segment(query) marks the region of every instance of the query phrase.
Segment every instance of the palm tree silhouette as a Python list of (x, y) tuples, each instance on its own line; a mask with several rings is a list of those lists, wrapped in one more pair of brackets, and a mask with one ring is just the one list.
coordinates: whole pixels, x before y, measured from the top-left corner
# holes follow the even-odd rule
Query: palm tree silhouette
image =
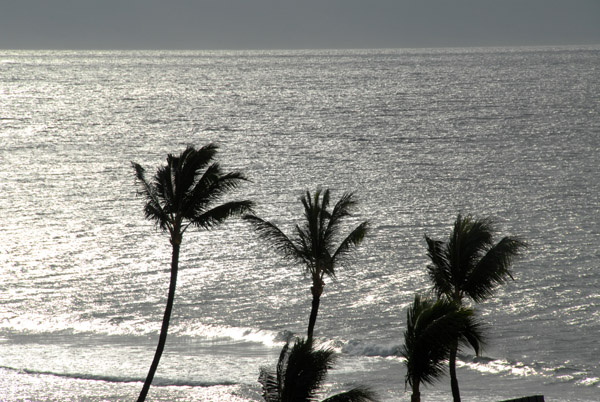
[[(328, 370), (332, 368), (335, 359), (334, 352), (329, 349), (314, 350), (312, 342), (299, 339), (290, 349), (289, 340), (282, 349), (275, 372), (265, 368), (260, 369), (259, 381), (263, 389), (263, 397), (266, 402), (316, 402), (319, 391), (326, 377)], [(345, 392), (334, 395), (321, 402), (363, 402), (376, 401), (374, 393), (366, 387), (357, 387)]]
[[(513, 260), (527, 244), (514, 237), (504, 237), (495, 244), (493, 238), (496, 232), (494, 221), (490, 218), (476, 219), (469, 215), (463, 217), (460, 213), (456, 220), (451, 234), (447, 242), (433, 240), (426, 236), (429, 257), (432, 263), (427, 266), (430, 279), (433, 283), (433, 288), (439, 297), (444, 296), (462, 307), (465, 297), (477, 303), (489, 298), (497, 285), (505, 283), (509, 277), (513, 279), (510, 268)], [(456, 373), (456, 366), (457, 344), (450, 351), (449, 365), (453, 398), (455, 402), (460, 402), (460, 393)]]
[(344, 193), (331, 211), (328, 210), (330, 199), (330, 193), (328, 189), (322, 192), (318, 189), (312, 197), (309, 191), (300, 198), (304, 208), (304, 219), (302, 223), (295, 226), (295, 236), (291, 239), (272, 223), (249, 213), (243, 217), (253, 224), (260, 237), (271, 243), (282, 255), (290, 260), (303, 264), (305, 268), (305, 273), (310, 275), (312, 280), (311, 292), (313, 297), (307, 333), (307, 341), (312, 341), (314, 329), (324, 285), (324, 276), (335, 277), (335, 264), (347, 256), (350, 251), (361, 243), (367, 231), (368, 222), (363, 222), (353, 229), (349, 235), (343, 239), (336, 249), (335, 242), (339, 237), (340, 227), (343, 220), (350, 215), (350, 210), (356, 203), (353, 193)]
[(405, 383), (410, 385), (412, 390), (411, 402), (420, 402), (420, 384), (431, 384), (444, 374), (445, 363), (458, 339), (460, 344), (470, 344), (478, 354), (481, 348), (483, 336), (480, 323), (474, 319), (473, 310), (458, 306), (456, 303), (444, 299), (432, 300), (421, 300), (420, 295), (415, 295), (414, 301), (407, 311), (407, 327), (404, 333), (404, 344), (399, 353), (406, 359), (405, 364), (407, 368)]
[(218, 147), (212, 143), (199, 149), (189, 146), (178, 156), (168, 154), (166, 165), (159, 167), (151, 182), (145, 178), (145, 169), (136, 163), (132, 163), (139, 186), (139, 192), (146, 200), (144, 211), (146, 218), (155, 222), (160, 229), (169, 233), (172, 247), (171, 273), (168, 297), (157, 347), (150, 369), (137, 402), (144, 401), (156, 372), (166, 341), (169, 323), (174, 300), (178, 270), (180, 246), (184, 232), (191, 226), (209, 229), (219, 224), (229, 217), (251, 211), (252, 201), (234, 201), (214, 206), (224, 194), (235, 188), (246, 179), (240, 172), (223, 173), (219, 164), (213, 161)]

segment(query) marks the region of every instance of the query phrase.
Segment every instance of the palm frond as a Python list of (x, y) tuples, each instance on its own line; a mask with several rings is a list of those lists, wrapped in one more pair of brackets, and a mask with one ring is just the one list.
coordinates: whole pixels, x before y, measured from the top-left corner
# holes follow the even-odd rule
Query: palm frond
[[(217, 146), (212, 143), (197, 150), (193, 147), (189, 146), (177, 157), (169, 155), (167, 165), (171, 167), (171, 171), (174, 193), (177, 200), (178, 209), (187, 209), (185, 202), (190, 199), (190, 194), (193, 193), (198, 181), (198, 177), (202, 175), (203, 169), (207, 167), (206, 172), (212, 173), (210, 167), (207, 168), (215, 156), (217, 151)], [(223, 173), (219, 170), (217, 170), (217, 177)]]
[(324, 239), (322, 235), (321, 225), (326, 216), (326, 211), (322, 210), (320, 203), (321, 190), (316, 190), (313, 197), (308, 190), (305, 196), (301, 197), (301, 201), (304, 207), (304, 214), (305, 218), (301, 228), (298, 224), (298, 234), (308, 246), (306, 250), (310, 249), (313, 257), (313, 262), (317, 262), (327, 246), (323, 242)]
[(140, 165), (134, 162), (130, 162), (135, 171), (135, 175), (140, 189), (137, 193), (145, 197), (146, 201), (144, 208), (144, 213), (146, 218), (152, 220), (163, 230), (169, 229), (170, 224), (169, 217), (162, 207), (156, 190), (147, 180), (145, 176), (145, 169)]
[(304, 262), (303, 254), (300, 248), (274, 224), (252, 214), (247, 214), (242, 217), (252, 224), (259, 237), (270, 243), (287, 258)]
[(366, 387), (356, 387), (346, 392), (340, 393), (332, 396), (322, 401), (323, 402), (377, 402), (378, 400), (376, 395), (370, 388)]
[[(307, 190), (305, 195), (303, 195), (300, 199), (300, 200), (303, 205), (306, 222), (310, 222), (312, 220), (311, 217), (312, 214), (315, 209), (313, 206), (313, 202), (312, 197), (309, 191)], [(315, 193), (315, 196), (318, 196), (320, 192), (318, 189)]]
[(172, 165), (174, 163), (172, 155), (168, 155), (168, 161), (167, 165), (159, 167), (156, 172), (154, 178), (154, 186), (157, 190), (157, 194), (165, 211), (171, 215), (177, 208), (178, 202), (174, 179), (175, 169)]
[(186, 196), (186, 202), (185, 215), (193, 214), (195, 210), (202, 209), (209, 203), (208, 196), (211, 187), (223, 174), (220, 166), (218, 163), (214, 163), (209, 165), (200, 176), (197, 181), (192, 184)]
[(276, 369), (276, 377), (278, 393), (280, 399), (283, 393), (283, 388), (285, 381), (286, 371), (289, 358), (289, 345), (292, 337), (288, 337), (288, 338), (280, 353)]
[(459, 338), (459, 345), (470, 346), (475, 352), (478, 357), (480, 355), (487, 341), (486, 332), (486, 326), (479, 320), (475, 318), (473, 314), (469, 314), (469, 317), (464, 318), (464, 326)]
[(276, 375), (275, 375), (267, 368), (261, 367), (259, 372), (259, 376), (258, 380), (262, 387), (262, 395), (265, 402), (280, 402), (281, 395), (280, 384)]
[(251, 201), (246, 200), (242, 201), (233, 201), (222, 204), (206, 211), (201, 214), (188, 220), (194, 225), (206, 229), (210, 229), (226, 220), (227, 218), (235, 216), (240, 216), (252, 210), (254, 203)]
[(282, 401), (313, 401), (318, 391), (325, 379), (328, 371), (333, 365), (334, 358), (333, 351), (328, 349), (314, 350), (311, 342), (299, 338), (290, 350), (286, 366), (284, 383), (282, 397)]
[[(364, 221), (355, 228), (352, 231), (340, 244), (334, 253), (332, 258), (334, 262), (337, 262), (349, 253), (353, 249), (362, 243), (363, 240), (368, 231), (368, 222)], [(333, 271), (331, 274), (334, 275)]]
[(330, 213), (329, 213), (328, 209), (330, 197), (330, 192), (328, 188), (323, 192), (323, 196), (319, 205), (318, 198), (319, 197), (315, 197), (315, 204), (318, 210), (318, 228), (316, 233), (319, 238), (319, 247), (323, 250), (328, 250), (331, 246), (331, 239), (327, 235), (326, 228), (331, 221)]
[(220, 168), (217, 164), (213, 164), (206, 169), (205, 173), (201, 178), (187, 194), (182, 209), (182, 215), (188, 219), (192, 219), (194, 216), (202, 214), (211, 204), (219, 200), (223, 195), (236, 188), (247, 179), (241, 172), (230, 172), (225, 174), (221, 173)]
[(466, 281), (464, 287), (465, 293), (476, 302), (483, 301), (492, 295), (494, 289), (497, 285), (505, 283), (509, 278), (513, 279), (512, 273), (510, 268), (514, 258), (519, 255), (520, 251), (526, 247), (526, 243), (516, 238), (504, 237), (496, 244), (491, 247), (481, 258), (472, 269), (469, 276)]
[(445, 242), (433, 240), (426, 236), (425, 238), (428, 248), (428, 252), (427, 254), (432, 263), (427, 266), (428, 274), (433, 284), (434, 291), (437, 293), (438, 297), (452, 293), (452, 271), (450, 267), (450, 262), (448, 259), (444, 245)]
[(219, 198), (224, 194), (237, 188), (244, 182), (249, 181), (247, 177), (241, 172), (233, 171), (235, 172), (229, 172), (225, 174), (221, 174), (208, 188), (207, 195), (206, 193), (204, 197), (209, 203)]
[(192, 155), (192, 157), (188, 163), (192, 168), (193, 171), (198, 172), (207, 167), (215, 157), (218, 151), (219, 146), (213, 143), (210, 143), (196, 150), (193, 146), (188, 146), (182, 155)]
[(469, 274), (475, 262), (479, 260), (487, 248), (491, 247), (494, 230), (494, 221), (490, 218), (486, 218), (476, 219), (469, 215), (463, 217), (460, 213), (455, 223), (453, 231), (447, 244), (447, 254), (450, 261), (454, 279), (456, 284), (463, 283), (466, 278)]
[(337, 228), (341, 222), (344, 217), (350, 216), (350, 211), (352, 207), (356, 204), (356, 201), (353, 193), (347, 192), (343, 194), (334, 207), (331, 213), (328, 225), (326, 232), (327, 237), (332, 237), (335, 233)]

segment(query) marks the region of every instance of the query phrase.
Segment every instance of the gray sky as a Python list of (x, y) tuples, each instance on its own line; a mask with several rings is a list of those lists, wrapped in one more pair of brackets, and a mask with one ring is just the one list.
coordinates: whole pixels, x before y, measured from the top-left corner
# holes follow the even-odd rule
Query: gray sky
[(592, 44), (600, 44), (600, 0), (0, 0), (0, 48), (8, 49), (235, 49), (352, 48), (385, 48), (467, 46)]

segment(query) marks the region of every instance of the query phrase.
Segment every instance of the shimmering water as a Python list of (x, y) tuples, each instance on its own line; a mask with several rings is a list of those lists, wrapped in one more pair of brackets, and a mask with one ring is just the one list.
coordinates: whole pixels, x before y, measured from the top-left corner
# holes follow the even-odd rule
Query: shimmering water
[[(467, 351), (461, 357), (459, 377), (464, 400), (488, 401), (539, 393), (551, 401), (592, 401), (600, 399), (600, 217), (600, 47), (343, 51), (205, 52), (68, 52), (0, 51), (0, 401), (123, 401), (135, 399), (153, 356), (168, 287), (170, 248), (167, 237), (143, 219), (143, 200), (137, 197), (130, 161), (137, 161), (152, 171), (169, 152), (178, 153), (188, 144), (201, 145), (214, 141), (221, 145), (220, 160), (227, 169), (241, 169), (253, 180), (234, 195), (257, 201), (257, 213), (289, 229), (301, 212), (298, 198), (306, 188), (331, 187), (334, 198), (344, 191), (355, 191), (361, 203), (352, 223), (370, 219), (372, 231), (352, 262), (339, 269), (338, 279), (327, 283), (316, 328), (318, 339), (341, 352), (336, 369), (331, 372), (328, 392), (359, 382), (375, 387), (384, 401), (407, 401), (402, 363), (395, 353), (404, 330), (405, 310), (415, 292), (428, 291), (424, 234), (445, 238), (458, 211), (497, 217), (503, 234), (520, 235), (531, 244), (526, 254), (515, 263), (516, 280), (498, 290), (497, 296), (477, 308), (490, 327), (490, 341), (482, 359)], [(184, 239), (176, 303), (168, 342), (149, 401), (259, 401), (258, 367), (275, 363), (285, 333), (304, 334), (310, 307), (310, 286), (298, 267), (288, 265), (260, 243), (245, 223), (235, 220), (212, 232), (189, 232)], [(449, 400), (448, 379), (423, 390), (423, 400)]]

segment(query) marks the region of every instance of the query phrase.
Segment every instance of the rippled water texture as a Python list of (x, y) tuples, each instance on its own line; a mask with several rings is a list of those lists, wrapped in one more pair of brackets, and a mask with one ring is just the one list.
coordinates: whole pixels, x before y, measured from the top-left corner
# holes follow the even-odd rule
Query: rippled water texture
[[(490, 326), (490, 342), (481, 359), (467, 351), (460, 357), (459, 380), (466, 400), (490, 401), (538, 393), (553, 401), (594, 401), (600, 393), (600, 253), (600, 47), (558, 48), (256, 52), (62, 52), (0, 51), (0, 401), (108, 401), (133, 400), (152, 359), (167, 292), (170, 249), (167, 237), (143, 219), (143, 200), (136, 196), (131, 160), (153, 170), (170, 153), (180, 153), (187, 144), (200, 146), (213, 141), (221, 146), (220, 159), (227, 170), (241, 169), (253, 180), (234, 195), (256, 200), (258, 214), (289, 230), (302, 211), (298, 199), (305, 189), (330, 187), (335, 199), (344, 191), (355, 191), (361, 203), (350, 223), (370, 220), (372, 231), (355, 258), (338, 270), (338, 278), (326, 284), (315, 336), (341, 353), (327, 390), (343, 389), (356, 381), (372, 385), (385, 401), (408, 401), (401, 360), (395, 354), (404, 329), (405, 309), (415, 293), (428, 291), (424, 234), (445, 239), (458, 212), (496, 216), (503, 234), (519, 235), (530, 243), (526, 254), (514, 264), (515, 279), (477, 309)], [(304, 334), (310, 307), (310, 285), (299, 269), (276, 257), (239, 219), (211, 232), (189, 232), (184, 239), (177, 297), (168, 344), (149, 398), (155, 401), (259, 401), (258, 367), (274, 364), (286, 333)], [(450, 393), (447, 379), (422, 391), (425, 400), (447, 400)]]

